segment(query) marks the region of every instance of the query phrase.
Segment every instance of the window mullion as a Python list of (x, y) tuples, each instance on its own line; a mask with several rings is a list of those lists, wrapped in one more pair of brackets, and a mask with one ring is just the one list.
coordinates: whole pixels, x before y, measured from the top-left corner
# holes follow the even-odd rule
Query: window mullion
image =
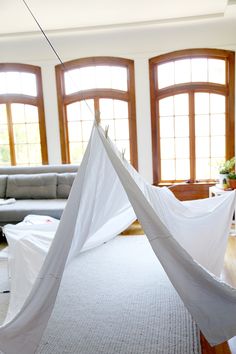
[(195, 181), (196, 179), (196, 163), (195, 144), (195, 122), (194, 103), (194, 92), (190, 92), (189, 95), (189, 122), (190, 146), (190, 180)]
[(9, 103), (6, 104), (7, 115), (8, 127), (9, 139), (10, 153), (11, 159), (11, 163), (12, 165), (16, 165), (15, 147), (14, 140), (13, 122), (12, 121), (11, 104)]
[(96, 97), (94, 99), (94, 109), (95, 115), (98, 111), (100, 114), (100, 108), (99, 99), (100, 98)]

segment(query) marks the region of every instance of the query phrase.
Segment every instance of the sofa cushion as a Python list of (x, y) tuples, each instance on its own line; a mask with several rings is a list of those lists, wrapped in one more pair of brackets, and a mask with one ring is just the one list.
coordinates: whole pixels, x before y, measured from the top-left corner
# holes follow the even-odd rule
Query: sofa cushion
[(8, 198), (12, 197), (18, 199), (56, 199), (56, 194), (57, 174), (51, 173), (46, 174), (37, 174), (13, 175), (9, 175), (7, 181), (6, 197)]
[(6, 191), (7, 179), (7, 175), (0, 175), (0, 198), (5, 198), (6, 196)]
[(66, 205), (67, 201), (66, 199), (38, 199), (40, 200), (32, 199), (20, 200), (16, 200), (15, 204), (4, 205), (4, 208), (0, 207), (0, 225), (4, 225), (8, 223), (16, 223), (21, 221), (28, 215), (44, 215), (53, 217), (59, 220)]
[(70, 191), (76, 175), (76, 173), (59, 173), (57, 179), (57, 198), (68, 198)]

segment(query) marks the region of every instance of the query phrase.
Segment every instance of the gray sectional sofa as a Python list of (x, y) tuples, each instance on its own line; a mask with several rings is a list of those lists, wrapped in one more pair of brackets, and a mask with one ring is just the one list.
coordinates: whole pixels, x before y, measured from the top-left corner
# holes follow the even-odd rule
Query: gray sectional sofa
[(0, 167), (0, 198), (3, 199), (13, 198), (16, 200), (12, 204), (0, 205), (0, 225), (2, 226), (8, 223), (16, 223), (22, 221), (24, 217), (30, 214), (47, 215), (60, 219), (62, 213), (66, 204), (67, 199), (78, 168), (78, 165), (42, 165), (44, 166), (26, 167)]

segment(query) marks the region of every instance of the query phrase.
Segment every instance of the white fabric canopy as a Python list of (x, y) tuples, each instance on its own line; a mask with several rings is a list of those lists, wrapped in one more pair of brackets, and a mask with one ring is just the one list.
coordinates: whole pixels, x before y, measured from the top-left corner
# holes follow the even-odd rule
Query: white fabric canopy
[[(210, 343), (215, 345), (236, 335), (236, 290), (222, 282), (211, 273), (219, 274), (222, 267), (226, 244), (235, 204), (235, 191), (224, 196), (190, 203), (181, 203), (165, 188), (161, 189), (148, 185), (128, 163), (120, 158), (109, 140), (105, 138), (102, 129), (95, 125), (82, 163), (74, 183), (64, 212), (57, 228), (47, 255), (42, 257), (37, 271), (20, 301), (16, 300), (15, 305), (10, 305), (10, 313), (5, 324), (0, 328), (0, 349), (7, 354), (23, 353), (32, 354), (36, 349), (52, 311), (65, 265), (68, 260), (78, 255), (82, 248), (89, 248), (108, 240), (127, 227), (138, 216), (152, 247), (189, 311)], [(34, 243), (32, 235), (29, 234), (22, 239), (27, 244)], [(34, 228), (39, 243), (43, 239)], [(12, 274), (14, 271), (14, 263), (10, 262)], [(14, 247), (18, 247), (19, 243), (17, 239)], [(12, 300), (14, 296), (14, 289), (12, 289)], [(31, 242), (26, 241), (31, 237)]]

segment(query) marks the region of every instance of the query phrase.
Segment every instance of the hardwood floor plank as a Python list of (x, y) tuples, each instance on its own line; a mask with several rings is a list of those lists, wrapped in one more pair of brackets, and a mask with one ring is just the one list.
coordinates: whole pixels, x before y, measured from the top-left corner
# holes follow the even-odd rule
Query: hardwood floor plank
[(202, 354), (232, 354), (232, 353), (229, 346), (227, 342), (225, 342), (219, 345), (212, 347), (210, 345), (206, 339), (205, 338), (203, 334), (202, 333), (200, 334), (200, 338), (201, 344)]

